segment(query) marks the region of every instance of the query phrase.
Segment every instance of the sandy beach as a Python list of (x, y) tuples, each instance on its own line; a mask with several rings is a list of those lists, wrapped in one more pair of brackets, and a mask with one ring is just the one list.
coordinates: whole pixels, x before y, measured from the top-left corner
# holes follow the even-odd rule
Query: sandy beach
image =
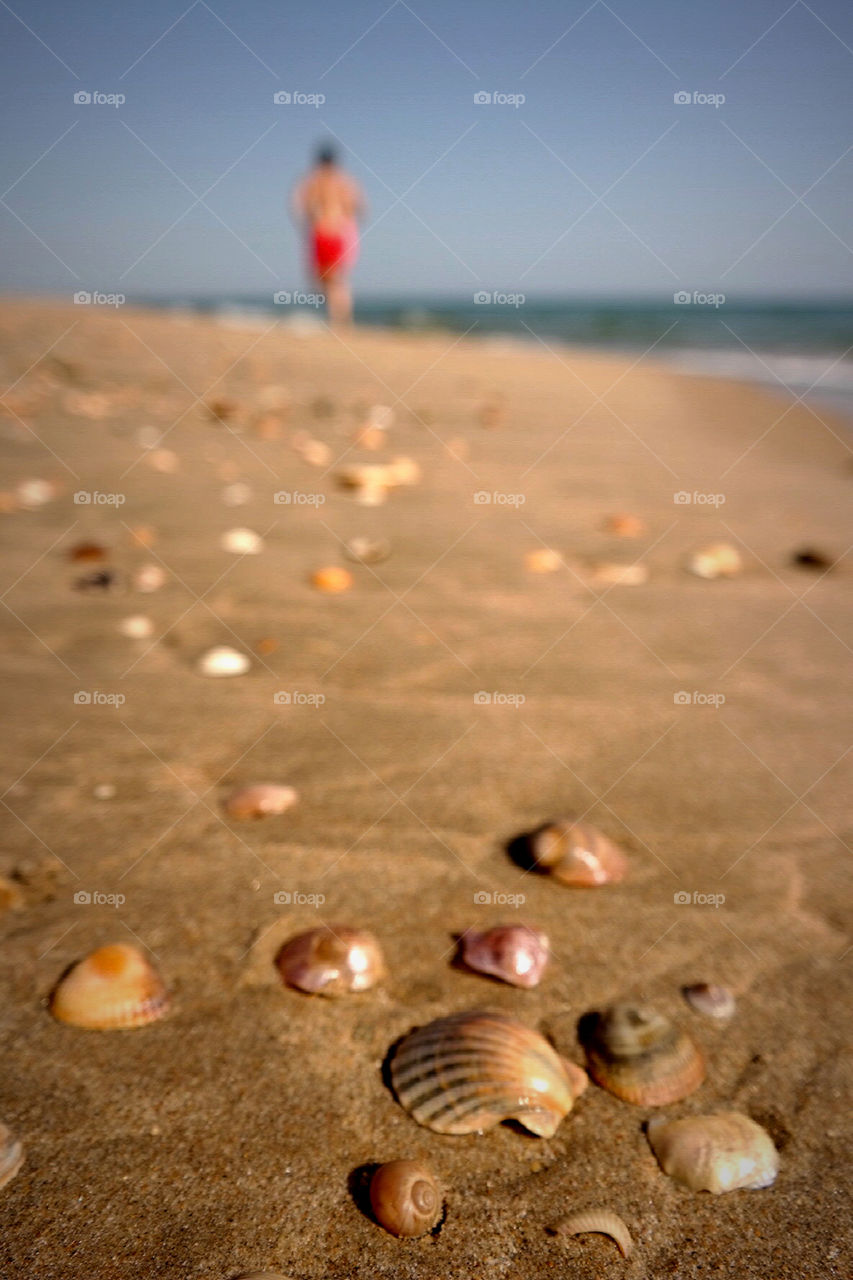
[[(0, 1116), (26, 1148), (24, 1167), (0, 1193), (0, 1276), (57, 1280), (224, 1280), (262, 1268), (298, 1280), (338, 1278), (736, 1277), (779, 1280), (850, 1275), (853, 1248), (843, 1177), (849, 1148), (850, 846), (850, 432), (844, 421), (741, 384), (676, 376), (653, 364), (534, 344), (527, 349), (440, 334), (331, 333), (116, 308), (8, 300), (1, 302), (4, 604), (0, 627), (5, 722), (2, 949), (4, 1064)], [(782, 1156), (774, 1187), (719, 1196), (687, 1191), (661, 1172), (641, 1127), (650, 1114), (591, 1085), (550, 1140), (504, 1124), (485, 1134), (448, 1138), (416, 1125), (382, 1077), (389, 1047), (412, 1028), (459, 1009), (489, 1008), (517, 1016), (581, 1066), (577, 1019), (619, 998), (649, 1002), (687, 1027), (708, 1055), (706, 1083), (666, 1114), (739, 1109), (766, 1126)], [(71, 963), (107, 942), (135, 942), (149, 952), (174, 996), (166, 1017), (138, 1031), (94, 1032), (58, 1024), (46, 1009), (52, 987)], [(286, 937), (330, 920), (374, 930), (391, 974), (375, 991), (331, 1001), (284, 988), (272, 959)], [(631, 866), (624, 883), (584, 892), (521, 869), (506, 852), (516, 835), (563, 813), (582, 813), (625, 849)], [(425, 1160), (443, 1184), (447, 1214), (438, 1233), (407, 1242), (386, 1235), (362, 1209), (364, 1168), (402, 1156)], [(554, 955), (540, 987), (523, 992), (454, 966), (454, 934), (518, 919), (548, 933)], [(301, 797), (288, 813), (251, 823), (228, 820), (221, 804), (237, 784), (288, 783)], [(337, 482), (341, 469), (405, 457), (420, 476), (371, 507)], [(546, 1229), (571, 1209), (615, 1209), (636, 1240), (628, 1261), (601, 1235), (556, 1240)], [(729, 985), (739, 1002), (728, 1024), (704, 1021), (682, 999), (681, 986), (702, 980)], [(708, 582), (684, 570), (693, 551), (721, 541), (739, 549), (743, 572)], [(217, 681), (198, 674), (199, 655), (219, 644), (249, 655), (247, 674)], [(391, 544), (387, 558), (367, 566), (347, 559), (343, 545), (357, 536)], [(394, 409), (376, 450), (353, 440), (376, 404)], [(326, 595), (310, 583), (315, 569), (341, 565), (353, 574), (350, 590)], [(642, 563), (647, 582), (605, 585), (595, 566)], [(260, 554), (233, 555), (220, 542), (236, 526), (262, 535)], [(644, 521), (643, 536), (619, 539), (603, 523), (620, 512)], [(530, 573), (525, 555), (550, 547), (562, 558), (555, 573)], [(810, 569), (791, 562), (801, 548), (819, 549), (835, 567)], [(122, 635), (123, 618), (149, 617), (149, 638)], [(145, 565), (163, 571), (158, 590), (138, 589)]]

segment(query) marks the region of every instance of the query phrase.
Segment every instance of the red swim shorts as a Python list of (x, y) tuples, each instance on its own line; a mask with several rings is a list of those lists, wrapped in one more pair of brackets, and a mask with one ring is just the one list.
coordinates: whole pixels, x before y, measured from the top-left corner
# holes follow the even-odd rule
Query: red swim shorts
[(333, 230), (316, 227), (311, 232), (311, 245), (312, 267), (316, 275), (320, 278), (350, 270), (356, 261), (358, 245), (358, 233), (355, 224), (346, 224)]

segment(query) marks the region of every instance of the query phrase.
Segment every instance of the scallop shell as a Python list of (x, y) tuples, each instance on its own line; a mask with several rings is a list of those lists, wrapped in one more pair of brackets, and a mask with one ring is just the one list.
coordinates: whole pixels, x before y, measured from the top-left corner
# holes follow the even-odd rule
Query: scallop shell
[(441, 1216), (442, 1202), (440, 1190), (432, 1172), (419, 1162), (410, 1160), (396, 1160), (381, 1166), (374, 1174), (370, 1184), (370, 1204), (377, 1222), (394, 1236), (409, 1238), (421, 1236), (432, 1230)]
[(21, 1143), (14, 1136), (7, 1126), (0, 1121), (0, 1188), (4, 1187), (13, 1179), (20, 1169), (24, 1160), (24, 1151)]
[(576, 1213), (560, 1221), (553, 1229), (556, 1234), (574, 1235), (588, 1233), (597, 1233), (607, 1235), (615, 1241), (623, 1257), (627, 1258), (633, 1250), (633, 1240), (625, 1223), (618, 1215), (611, 1211), (603, 1209), (593, 1209)]
[(338, 593), (348, 590), (352, 585), (353, 580), (352, 575), (348, 570), (339, 566), (329, 566), (314, 571), (311, 576), (311, 583), (318, 590), (328, 593)]
[(743, 566), (740, 554), (732, 544), (721, 543), (708, 546), (694, 553), (687, 562), (687, 570), (696, 576), (708, 579), (734, 576), (741, 572)]
[(515, 1119), (536, 1136), (551, 1137), (586, 1084), (583, 1071), (564, 1061), (541, 1035), (504, 1014), (474, 1011), (444, 1017), (410, 1033), (397, 1047), (390, 1065), (391, 1082), (400, 1104), (419, 1124), (441, 1134), (462, 1134), (485, 1131), (506, 1120)]
[(687, 1096), (700, 1086), (705, 1076), (705, 1063), (701, 1051), (689, 1036), (667, 1018), (650, 1008), (621, 1003), (612, 1006), (603, 1012), (585, 1015), (578, 1032), (587, 1054), (590, 1075), (601, 1086), (619, 1098), (636, 1105), (657, 1106), (676, 1101)]
[(197, 669), (201, 675), (217, 678), (235, 676), (245, 674), (251, 667), (251, 662), (248, 656), (228, 646), (215, 646), (201, 655), (197, 664)]
[(624, 879), (629, 864), (622, 850), (593, 825), (568, 818), (546, 824), (530, 835), (528, 841), (530, 856), (535, 868), (546, 872), (565, 884), (582, 887), (594, 887), (609, 883), (617, 883)]
[(549, 958), (549, 941), (546, 935), (522, 924), (496, 926), (482, 932), (467, 930), (460, 939), (460, 956), (465, 965), (472, 970), (491, 976), (518, 987), (531, 988), (538, 985)]
[(729, 989), (720, 985), (705, 983), (697, 983), (682, 988), (682, 993), (689, 1004), (697, 1011), (709, 1017), (716, 1019), (727, 1019), (734, 1014), (736, 1007), (735, 997)]
[(100, 948), (76, 964), (62, 977), (51, 996), (50, 1011), (57, 1020), (85, 1029), (123, 1029), (143, 1026), (161, 1017), (168, 1007), (168, 996), (161, 978), (143, 952), (131, 944), (117, 943)]
[(673, 1121), (659, 1116), (648, 1121), (647, 1132), (649, 1142), (664, 1172), (694, 1191), (706, 1190), (714, 1194), (739, 1189), (760, 1189), (773, 1185), (779, 1169), (779, 1155), (768, 1133), (747, 1116), (736, 1112), (723, 1112), (709, 1115), (696, 1115)]
[(276, 965), (286, 983), (308, 993), (334, 996), (368, 990), (385, 977), (387, 970), (381, 948), (375, 936), (368, 931), (336, 924), (316, 928), (297, 935), (284, 944), (276, 958)]
[(255, 819), (267, 816), (279, 815), (294, 805), (298, 799), (298, 794), (294, 788), (285, 785), (267, 784), (255, 784), (237, 789), (228, 796), (224, 804), (225, 811), (229, 817), (239, 820)]

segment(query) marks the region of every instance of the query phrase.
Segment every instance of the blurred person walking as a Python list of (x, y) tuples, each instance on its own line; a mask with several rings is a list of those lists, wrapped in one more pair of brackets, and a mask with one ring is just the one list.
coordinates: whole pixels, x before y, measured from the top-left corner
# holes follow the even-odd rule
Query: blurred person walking
[(366, 205), (361, 186), (338, 165), (336, 151), (325, 144), (317, 152), (314, 166), (298, 183), (293, 192), (291, 205), (295, 218), (304, 225), (307, 239), (310, 270), (326, 297), (327, 314), (332, 325), (346, 325), (351, 322), (353, 305), (348, 276), (357, 259), (359, 237), (357, 220), (365, 215)]

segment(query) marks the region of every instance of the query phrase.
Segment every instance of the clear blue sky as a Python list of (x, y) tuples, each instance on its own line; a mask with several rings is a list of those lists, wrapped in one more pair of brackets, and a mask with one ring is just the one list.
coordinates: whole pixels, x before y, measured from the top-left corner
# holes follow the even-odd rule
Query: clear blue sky
[[(306, 284), (297, 236), (285, 213), (286, 195), (317, 141), (334, 134), (368, 195), (371, 210), (356, 283), (363, 294), (465, 294), (478, 287), (538, 294), (670, 295), (674, 288), (722, 288), (729, 296), (851, 293), (853, 9), (847, 0), (505, 0), (216, 0), (95, 3), (91, 0), (0, 0), (1, 88), (6, 124), (0, 172), (1, 289), (67, 294), (81, 288), (141, 295), (261, 295)], [(323, 106), (274, 104), (276, 91), (326, 95)], [(123, 106), (74, 104), (75, 92), (125, 94)], [(476, 93), (525, 94), (523, 106), (474, 103)], [(726, 95), (724, 105), (674, 103), (675, 92)]]

